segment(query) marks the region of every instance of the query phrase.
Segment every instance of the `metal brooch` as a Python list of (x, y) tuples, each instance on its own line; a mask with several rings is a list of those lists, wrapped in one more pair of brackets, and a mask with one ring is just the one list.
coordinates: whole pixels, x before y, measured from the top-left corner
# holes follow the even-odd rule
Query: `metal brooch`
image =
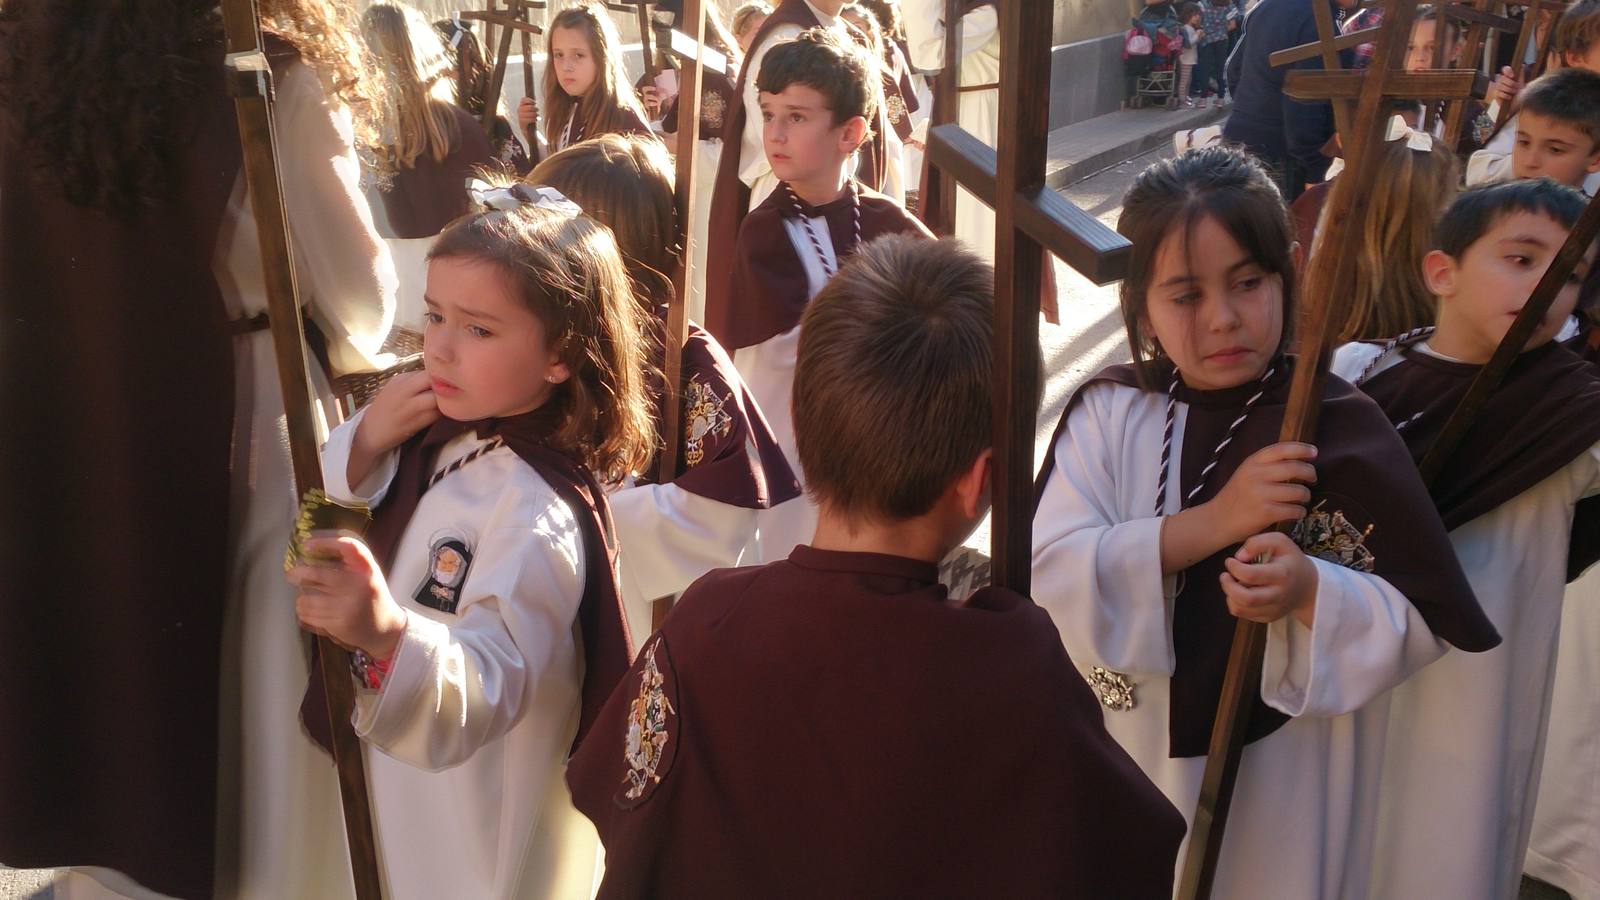
[(1123, 712), (1133, 710), (1137, 704), (1134, 692), (1135, 685), (1124, 675), (1095, 665), (1091, 670), (1087, 680), (1105, 707), (1113, 711)]

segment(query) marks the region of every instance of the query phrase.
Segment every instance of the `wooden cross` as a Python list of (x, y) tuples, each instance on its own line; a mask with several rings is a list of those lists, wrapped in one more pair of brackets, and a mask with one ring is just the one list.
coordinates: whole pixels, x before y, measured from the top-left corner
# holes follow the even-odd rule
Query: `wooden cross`
[[(482, 11), (468, 10), (458, 13), (460, 19), (486, 22), (485, 52), (493, 52), (494, 60), (490, 83), (486, 92), (482, 125), (492, 135), (511, 49), (511, 41), (514, 33), (520, 36), (523, 67), (524, 95), (537, 103), (537, 95), (533, 79), (531, 37), (543, 33), (542, 28), (531, 21), (531, 12), (547, 8), (544, 0), (488, 0), (488, 8)], [(528, 127), (529, 159), (536, 164), (540, 156), (536, 124)], [(494, 41), (496, 25), (500, 27), (498, 41)]]
[[(1477, 69), (1479, 58), (1486, 47), (1489, 33), (1514, 33), (1520, 29), (1522, 23), (1504, 14), (1498, 15), (1489, 12), (1494, 0), (1468, 0), (1468, 3), (1450, 3), (1444, 10), (1445, 19), (1466, 23), (1466, 29), (1457, 60), (1458, 65)], [(1444, 129), (1442, 137), (1447, 147), (1453, 149), (1459, 146), (1469, 104), (1466, 99), (1447, 103)]]
[[(312, 406), (307, 354), (295, 274), (293, 253), (277, 161), (272, 108), (273, 78), (262, 44), (256, 0), (225, 0), (222, 6), (230, 91), (234, 96), (242, 153), (242, 164), (258, 232), (273, 343), (283, 401), (294, 483), (299, 496), (323, 486)], [(351, 723), (355, 689), (349, 670), (349, 654), (327, 637), (317, 637), (316, 642), (355, 890), (358, 900), (381, 900), (381, 883), (362, 748)]]
[[(1561, 0), (1514, 0), (1506, 3), (1506, 7), (1521, 6), (1524, 10), (1512, 59), (1512, 67), (1519, 80), (1525, 80), (1530, 71), (1524, 62), (1529, 47), (1536, 35), (1540, 11), (1565, 11), (1566, 3)], [(1536, 75), (1542, 71), (1555, 30), (1553, 22), (1544, 42), (1539, 45), (1539, 51), (1530, 72)], [(1497, 112), (1495, 126), (1498, 131), (1510, 117), (1512, 104), (1503, 104)]]
[[(1319, 251), (1312, 256), (1305, 279), (1299, 331), (1301, 346), (1279, 439), (1313, 443), (1333, 343), (1339, 324), (1338, 300), (1348, 293), (1339, 289), (1354, 267), (1359, 231), (1351, 226), (1365, 218), (1373, 169), (1381, 155), (1388, 121), (1381, 111), (1386, 97), (1431, 98), (1470, 87), (1473, 72), (1403, 73), (1408, 40), (1417, 9), (1417, 0), (1386, 0), (1384, 21), (1377, 31), (1372, 66), (1365, 72), (1296, 70), (1286, 78), (1285, 93), (1304, 99), (1333, 99), (1347, 104), (1342, 138), (1347, 168), (1335, 181), (1325, 211), (1325, 230)], [(1183, 900), (1209, 898), (1254, 697), (1259, 691), (1267, 626), (1241, 619), (1237, 624), (1217, 713), (1177, 896)], [(1334, 35), (1318, 19), (1324, 61), (1333, 53)], [(1310, 0), (1314, 8), (1326, 9), (1326, 0)]]
[[(930, 137), (928, 142), (931, 150), (931, 130), (958, 122), (960, 98), (959, 74), (962, 30), (959, 24), (959, 0), (944, 0), (944, 17), (945, 37), (943, 47), (943, 64), (933, 86), (933, 103), (929, 119)], [(956, 201), (955, 183), (950, 173), (934, 165), (930, 155), (928, 178), (920, 200), (920, 216), (931, 230), (941, 236), (953, 235)]]
[(626, 13), (635, 16), (640, 39), (642, 59), (647, 79), (652, 85), (661, 70), (658, 57), (653, 44), (653, 29), (650, 12), (650, 3), (646, 0), (620, 0), (620, 2), (607, 2), (606, 7), (609, 11)]
[[(1041, 3), (1000, 3), (1001, 57), (998, 152), (953, 123), (953, 106), (947, 108), (948, 121), (930, 128), (927, 151), (930, 167), (929, 190), (942, 175), (947, 189), (937, 199), (948, 211), (954, 185), (960, 185), (995, 210), (997, 225), (995, 264), (995, 347), (992, 583), (1026, 594), (1030, 590), (1035, 426), (1039, 393), (1038, 322), (1044, 247), (1094, 282), (1103, 284), (1120, 279), (1126, 272), (1131, 244), (1125, 238), (1051, 190), (1045, 183), (1052, 7)], [(940, 77), (953, 86), (958, 75), (960, 22), (953, 1), (946, 4), (945, 67)], [(934, 103), (958, 101), (953, 87), (941, 91)]]

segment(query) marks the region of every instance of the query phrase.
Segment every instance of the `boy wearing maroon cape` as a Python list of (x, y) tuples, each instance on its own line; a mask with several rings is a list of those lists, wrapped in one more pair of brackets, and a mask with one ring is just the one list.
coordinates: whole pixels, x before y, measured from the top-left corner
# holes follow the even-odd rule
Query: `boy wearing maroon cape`
[(1097, 702), (1061, 646), (1047, 615), (1024, 596), (990, 587), (957, 605), (937, 581), (936, 564), (971, 531), (987, 511), (991, 452), (993, 270), (958, 244), (888, 236), (863, 247), (805, 310), (793, 406), (801, 456), (821, 511), (813, 541), (772, 565), (711, 572), (688, 589), (607, 703), (567, 771), (574, 804), (596, 824), (607, 853), (601, 898), (796, 896), (1015, 896), (1169, 898), (1183, 819), (1105, 731)]
[[(1372, 897), (1432, 896), (1488, 900), (1516, 895), (1528, 847), (1550, 716), (1555, 661), (1568, 571), (1594, 559), (1580, 543), (1569, 552), (1569, 536), (1591, 533), (1593, 508), (1580, 500), (1600, 494), (1600, 383), (1593, 366), (1554, 340), (1573, 310), (1595, 251), (1590, 249), (1433, 483), (1430, 491), (1474, 593), (1505, 643), (1483, 654), (1449, 654), (1394, 690), (1389, 737), (1385, 755)], [(1435, 231), (1435, 248), (1422, 259), (1423, 276), (1440, 303), (1436, 325), (1381, 344), (1348, 344), (1337, 351), (1333, 369), (1377, 401), (1419, 462), (1427, 456), (1462, 396), (1499, 344), (1584, 210), (1584, 198), (1570, 188), (1542, 178), (1470, 189), (1452, 202)]]
[[(778, 182), (775, 189), (743, 220), (733, 260), (733, 299), (718, 335), (772, 427), (773, 432), (802, 485), (806, 479), (798, 463), (790, 407), (800, 320), (807, 303), (858, 247), (882, 235), (905, 233), (931, 238), (931, 233), (897, 202), (860, 184), (851, 175), (851, 160), (869, 135), (877, 104), (878, 64), (863, 48), (824, 29), (813, 29), (773, 47), (764, 55), (758, 77), (764, 151)], [(762, 562), (780, 559), (809, 536), (816, 520), (814, 506), (804, 497), (760, 512), (758, 542)]]

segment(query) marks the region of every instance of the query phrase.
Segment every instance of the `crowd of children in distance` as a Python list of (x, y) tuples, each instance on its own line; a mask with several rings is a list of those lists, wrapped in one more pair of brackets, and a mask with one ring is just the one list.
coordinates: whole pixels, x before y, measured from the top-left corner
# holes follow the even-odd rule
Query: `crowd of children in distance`
[[(731, 29), (747, 61), (727, 99), (742, 138), (720, 161), (743, 182), (728, 296), (684, 346), (682, 430), (659, 435), (663, 321), (675, 258), (670, 161), (624, 79), (615, 30), (599, 7), (570, 7), (550, 22), (542, 134), (553, 154), (518, 180), (479, 187), (476, 210), (426, 233), (422, 372), (399, 376), (329, 438), (323, 459), (329, 494), (374, 507), (368, 538), (321, 536), (307, 548), (339, 560), (292, 569), (301, 623), (356, 650), (362, 672), (355, 726), (365, 743), (385, 879), (393, 896), (586, 896), (604, 843), (600, 896), (935, 895), (1168, 897), (1202, 772), (1236, 616), (1269, 625), (1265, 660), (1214, 896), (1509, 898), (1524, 870), (1550, 717), (1564, 586), (1594, 551), (1578, 540), (1600, 484), (1600, 374), (1585, 357), (1588, 254), (1431, 491), (1414, 468), (1575, 224), (1600, 165), (1600, 1), (1577, 0), (1555, 28), (1564, 67), (1504, 96), (1518, 113), (1470, 162), (1459, 194), (1457, 160), (1400, 104), (1359, 236), (1353, 307), (1325, 389), (1316, 445), (1277, 442), (1295, 365), (1296, 276), (1320, 247), (1314, 210), (1297, 225), (1267, 171), (1241, 151), (1211, 146), (1150, 166), (1129, 190), (1118, 226), (1134, 253), (1120, 303), (1134, 362), (1096, 374), (1067, 403), (1037, 483), (1032, 600), (997, 588), (950, 599), (935, 567), (982, 519), (988, 507), (993, 274), (980, 255), (932, 235), (883, 188), (893, 182), (867, 163), (885, 99), (883, 68), (826, 5), (786, 0), (761, 24), (742, 10)], [(404, 117), (391, 151), (401, 165), (501, 158), (468, 115)], [(650, 600), (681, 594), (673, 613), (651, 634)], [(653, 477), (660, 452), (682, 460), (673, 480)], [(1557, 862), (1581, 878), (1592, 855)]]

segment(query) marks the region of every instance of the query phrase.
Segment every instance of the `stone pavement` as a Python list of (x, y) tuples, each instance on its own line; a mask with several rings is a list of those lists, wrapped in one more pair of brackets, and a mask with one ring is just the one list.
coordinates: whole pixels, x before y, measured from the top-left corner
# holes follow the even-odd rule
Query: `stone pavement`
[(1171, 137), (1176, 132), (1222, 122), (1227, 116), (1227, 108), (1204, 107), (1191, 109), (1127, 109), (1102, 115), (1054, 130), (1049, 135), (1046, 178), (1050, 186), (1060, 189), (1089, 177), (1106, 168), (1161, 147), (1171, 147)]

